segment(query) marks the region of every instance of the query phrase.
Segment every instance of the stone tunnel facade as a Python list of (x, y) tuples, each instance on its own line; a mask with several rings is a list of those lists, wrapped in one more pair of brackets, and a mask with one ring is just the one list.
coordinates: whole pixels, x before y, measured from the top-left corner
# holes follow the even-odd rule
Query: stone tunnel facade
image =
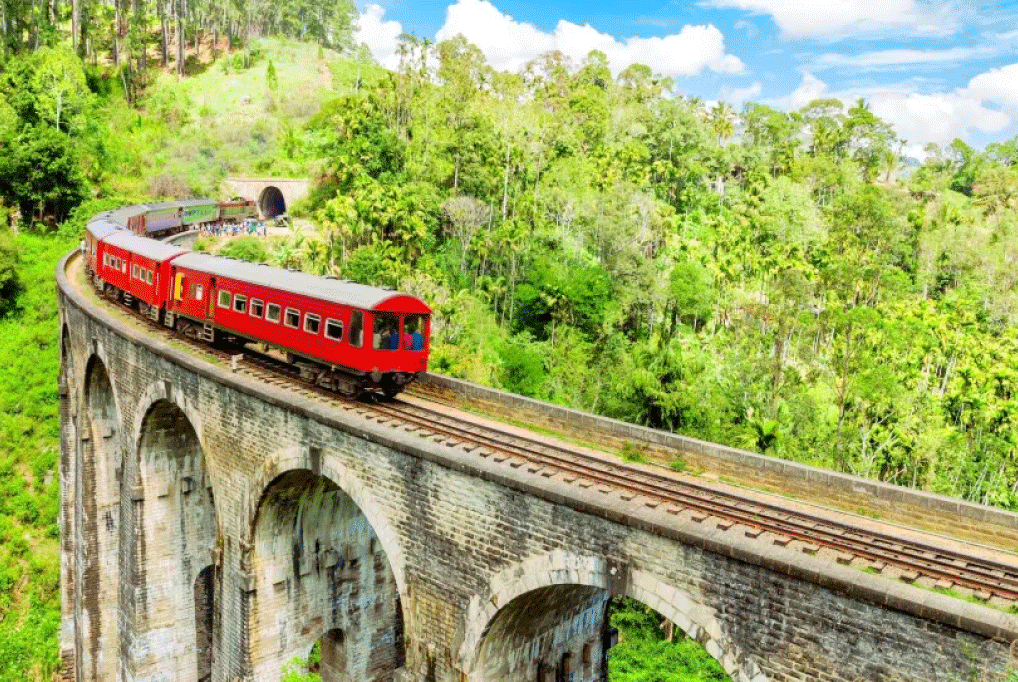
[(894, 680), (996, 679), (1009, 663), (1009, 644), (1018, 628), (1005, 614), (841, 566), (821, 566), (814, 557), (736, 537), (641, 502), (422, 438), (340, 407), (318, 404), (257, 382), (145, 335), (137, 326), (114, 320), (67, 283), (61, 268), (62, 364), (62, 659), (75, 680), (273, 682), (319, 643), (323, 680), (422, 682), (507, 681), (585, 682), (606, 679), (605, 654), (613, 642), (605, 611), (610, 596), (628, 596), (649, 605), (695, 639), (739, 682)]

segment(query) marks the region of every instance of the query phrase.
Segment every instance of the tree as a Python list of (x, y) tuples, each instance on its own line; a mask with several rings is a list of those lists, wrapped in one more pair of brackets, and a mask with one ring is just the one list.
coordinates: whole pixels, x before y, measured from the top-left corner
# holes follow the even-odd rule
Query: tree
[(22, 288), (18, 274), (19, 258), (18, 250), (12, 235), (5, 227), (0, 227), (0, 320), (16, 307), (17, 298)]
[(28, 127), (16, 138), (10, 156), (0, 160), (0, 193), (13, 199), (19, 206), (23, 216), (33, 216), (36, 220), (49, 219), (59, 223), (67, 216), (70, 210), (85, 198), (87, 191), (86, 181), (73, 145), (66, 135), (51, 127)]

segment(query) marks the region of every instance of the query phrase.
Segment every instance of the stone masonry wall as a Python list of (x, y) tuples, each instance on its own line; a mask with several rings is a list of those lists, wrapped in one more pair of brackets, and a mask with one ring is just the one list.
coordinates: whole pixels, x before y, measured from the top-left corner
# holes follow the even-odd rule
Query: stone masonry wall
[[(1014, 616), (883, 578), (692, 518), (686, 512), (602, 490), (533, 466), (516, 467), (264, 384), (149, 336), (141, 323), (115, 321), (60, 277), (62, 316), (70, 333), (71, 393), (82, 394), (84, 367), (101, 357), (115, 398), (116, 439), (124, 455), (119, 541), (122, 549), (119, 592), (102, 592), (120, 616), (121, 680), (191, 680), (200, 676), (198, 661), (170, 668), (173, 657), (201, 640), (195, 581), (208, 564), (215, 567), (212, 680), (278, 680), (275, 662), (344, 627), (344, 646), (359, 639), (381, 654), (366, 660), (353, 649), (338, 657), (364, 671), (362, 679), (446, 682), (489, 679), (490, 671), (526, 669), (524, 657), (533, 657), (533, 673), (584, 679), (584, 658), (601, 657), (605, 595), (629, 596), (646, 603), (702, 643), (737, 681), (950, 680), (1002, 673), (1018, 630)], [(83, 565), (90, 540), (106, 528), (68, 492), (62, 501), (65, 526), (80, 529), (73, 541), (63, 543), (66, 565)], [(89, 644), (82, 619), (65, 608), (62, 647), (79, 666)], [(263, 514), (290, 525), (292, 540), (274, 544), (258, 533)], [(158, 504), (207, 491), (209, 502), (190, 511), (156, 514)], [(64, 600), (81, 602), (82, 580), (65, 571)], [(300, 475), (313, 483), (280, 496), (278, 483)], [(80, 475), (67, 437), (60, 471)], [(358, 562), (358, 569), (336, 577), (340, 557)], [(177, 415), (170, 433), (157, 434), (161, 415)], [(288, 598), (303, 600), (308, 608), (292, 608)], [(380, 614), (376, 622), (353, 614)], [(80, 667), (76, 679), (92, 679)]]

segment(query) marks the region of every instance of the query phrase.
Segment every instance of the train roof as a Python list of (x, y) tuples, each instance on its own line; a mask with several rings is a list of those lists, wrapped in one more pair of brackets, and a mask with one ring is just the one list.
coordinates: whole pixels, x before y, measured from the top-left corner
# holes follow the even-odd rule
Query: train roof
[(401, 301), (399, 311), (426, 314), (431, 312), (430, 308), (417, 298), (395, 290), (365, 285), (350, 281), (316, 276), (310, 274), (201, 253), (189, 252), (173, 261), (176, 266), (263, 286), (317, 299), (366, 310), (384, 309), (385, 302), (395, 299), (408, 299), (417, 305), (407, 306)]
[(115, 223), (110, 220), (106, 216), (102, 215), (94, 218), (87, 224), (86, 228), (87, 232), (97, 239), (101, 240), (118, 231), (122, 231), (120, 227)]
[(142, 206), (148, 211), (157, 210), (162, 210), (172, 208), (180, 208), (182, 203), (178, 201), (170, 201), (166, 202), (150, 203)]
[(110, 235), (102, 240), (108, 245), (121, 248), (145, 258), (155, 261), (163, 262), (178, 255), (188, 253), (186, 249), (127, 232), (120, 231), (119, 233)]
[(218, 204), (217, 200), (209, 199), (190, 199), (188, 200), (183, 200), (176, 203), (185, 208), (197, 206), (214, 205)]
[(120, 226), (123, 230), (128, 228), (128, 220), (144, 212), (146, 208), (145, 205), (134, 205), (110, 211), (107, 214), (109, 219)]

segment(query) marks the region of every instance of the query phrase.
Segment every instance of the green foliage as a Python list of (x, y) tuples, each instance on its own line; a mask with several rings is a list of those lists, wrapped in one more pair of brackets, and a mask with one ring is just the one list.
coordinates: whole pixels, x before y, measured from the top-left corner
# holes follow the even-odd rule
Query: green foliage
[(21, 255), (18, 272), (23, 287), (18, 296), (17, 309), (0, 322), (0, 361), (6, 369), (0, 376), (0, 471), (0, 661), (0, 682), (49, 679), (58, 666), (59, 588), (59, 555), (58, 538), (59, 484), (57, 478), (59, 450), (59, 398), (56, 385), (59, 368), (59, 333), (53, 272), (59, 258), (77, 245), (77, 237), (40, 235), (24, 231), (14, 241)]
[(246, 236), (230, 240), (223, 248), (218, 251), (220, 255), (241, 260), (260, 263), (268, 261), (268, 254), (266, 250), (264, 242), (259, 238), (251, 236)]
[(721, 667), (698, 643), (685, 637), (676, 629), (675, 641), (668, 641), (665, 635), (664, 620), (661, 616), (641, 603), (627, 599), (613, 600), (611, 607), (611, 625), (619, 630), (619, 643), (609, 651), (609, 677), (614, 682), (726, 682), (730, 680)]
[(19, 255), (13, 236), (10, 232), (0, 229), (0, 320), (4, 317), (13, 309), (16, 304), (17, 297), (21, 290), (21, 281), (18, 273)]
[(76, 205), (83, 200), (87, 192), (86, 180), (73, 145), (65, 133), (49, 126), (43, 127), (27, 127), (14, 139), (12, 152), (0, 161), (0, 193), (19, 205), (23, 216), (39, 220), (46, 219), (56, 223), (62, 221)]
[(320, 682), (321, 676), (317, 673), (307, 671), (311, 661), (296, 657), (283, 667), (283, 671), (282, 682)]

